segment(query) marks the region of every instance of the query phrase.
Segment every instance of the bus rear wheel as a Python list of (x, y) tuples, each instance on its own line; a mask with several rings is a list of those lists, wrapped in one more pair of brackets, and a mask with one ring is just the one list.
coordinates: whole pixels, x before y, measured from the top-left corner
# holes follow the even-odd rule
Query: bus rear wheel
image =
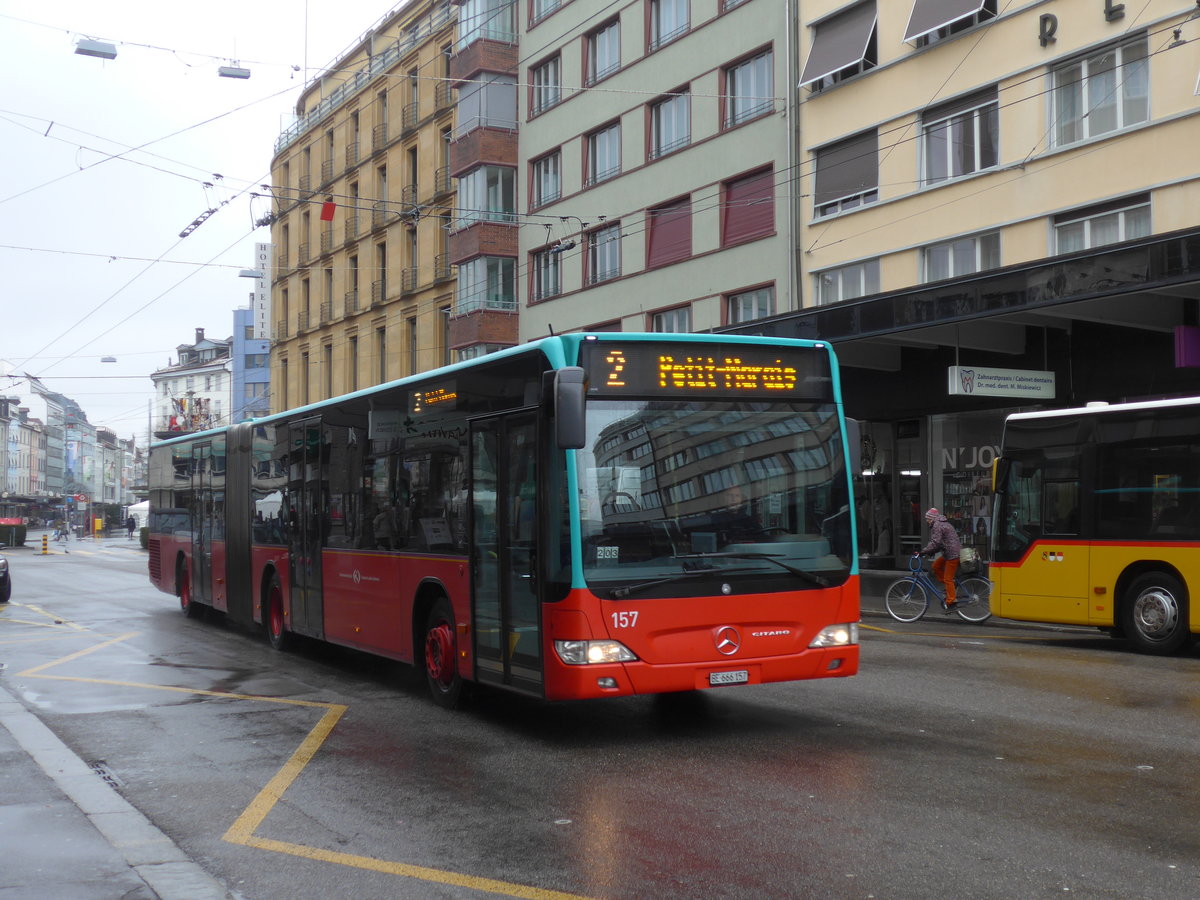
[(435, 602), (427, 618), (424, 633), (424, 660), (426, 681), (434, 701), (442, 707), (451, 709), (457, 706), (462, 694), (463, 682), (458, 673), (455, 626), (451, 606), (444, 596)]
[(1187, 606), (1184, 586), (1174, 576), (1161, 572), (1150, 572), (1136, 578), (1129, 586), (1122, 605), (1122, 631), (1139, 651), (1164, 655), (1176, 652), (1182, 648), (1189, 638)]
[(189, 570), (185, 564), (181, 564), (177, 576), (178, 592), (181, 610), (187, 618), (199, 618), (203, 613), (203, 607), (193, 601)]
[(274, 575), (268, 588), (266, 596), (264, 621), (270, 646), (279, 652), (287, 649), (290, 643), (290, 634), (286, 628), (283, 593), (278, 575)]

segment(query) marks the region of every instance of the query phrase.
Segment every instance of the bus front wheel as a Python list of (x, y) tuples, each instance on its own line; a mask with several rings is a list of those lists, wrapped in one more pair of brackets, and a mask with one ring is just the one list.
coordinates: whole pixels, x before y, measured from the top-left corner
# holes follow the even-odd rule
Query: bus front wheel
[(451, 606), (446, 598), (442, 597), (434, 603), (426, 620), (424, 648), (424, 657), (426, 681), (434, 701), (442, 707), (451, 709), (457, 706), (462, 693), (463, 683), (457, 669), (457, 659), (455, 625)]
[(203, 613), (203, 607), (193, 601), (189, 570), (185, 564), (181, 564), (177, 574), (178, 593), (180, 602), (180, 607), (185, 616), (189, 618), (199, 618)]
[(1152, 572), (1137, 577), (1128, 588), (1122, 608), (1122, 631), (1138, 650), (1163, 655), (1173, 653), (1182, 648), (1189, 638), (1187, 607), (1184, 586), (1174, 576), (1161, 572)]

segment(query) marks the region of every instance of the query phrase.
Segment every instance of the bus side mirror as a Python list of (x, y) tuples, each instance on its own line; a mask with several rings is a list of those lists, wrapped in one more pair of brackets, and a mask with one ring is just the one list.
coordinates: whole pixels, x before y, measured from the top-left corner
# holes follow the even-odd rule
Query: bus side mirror
[(582, 367), (565, 367), (556, 371), (554, 379), (554, 406), (556, 443), (559, 449), (582, 449), (586, 443), (585, 402), (585, 373)]
[(857, 477), (862, 474), (862, 454), (861, 423), (857, 420), (850, 418), (845, 418), (847, 446), (850, 469), (852, 477)]

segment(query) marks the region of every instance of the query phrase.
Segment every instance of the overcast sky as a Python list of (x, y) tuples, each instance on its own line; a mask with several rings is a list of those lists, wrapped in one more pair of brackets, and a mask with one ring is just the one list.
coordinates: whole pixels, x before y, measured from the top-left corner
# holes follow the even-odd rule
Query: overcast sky
[[(271, 210), (264, 191), (275, 140), (293, 110), (306, 75), (315, 77), (401, 2), (262, 0), (181, 5), (129, 0), (107, 3), (55, 0), (45, 4), (0, 0), (0, 84), (0, 267), (0, 375), (12, 369), (41, 377), (49, 387), (78, 401), (91, 423), (145, 441), (151, 393), (149, 373), (174, 361), (176, 346), (192, 342), (198, 326), (217, 339), (231, 336), (233, 308), (248, 305), (252, 282), (237, 275), (253, 265), (253, 245), (270, 240), (269, 229), (253, 225)], [(81, 37), (116, 44), (118, 57), (111, 61), (74, 54)], [(249, 80), (218, 77), (218, 66), (236, 64), (252, 71)], [(179, 235), (209, 210), (217, 210), (183, 239)]]

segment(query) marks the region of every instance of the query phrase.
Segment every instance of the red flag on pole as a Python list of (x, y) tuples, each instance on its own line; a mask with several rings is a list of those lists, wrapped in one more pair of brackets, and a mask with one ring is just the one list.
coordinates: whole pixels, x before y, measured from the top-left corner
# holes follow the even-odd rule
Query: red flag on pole
[(327, 201), (322, 204), (322, 208), (319, 220), (327, 222), (333, 221), (336, 208), (336, 204), (332, 201)]

